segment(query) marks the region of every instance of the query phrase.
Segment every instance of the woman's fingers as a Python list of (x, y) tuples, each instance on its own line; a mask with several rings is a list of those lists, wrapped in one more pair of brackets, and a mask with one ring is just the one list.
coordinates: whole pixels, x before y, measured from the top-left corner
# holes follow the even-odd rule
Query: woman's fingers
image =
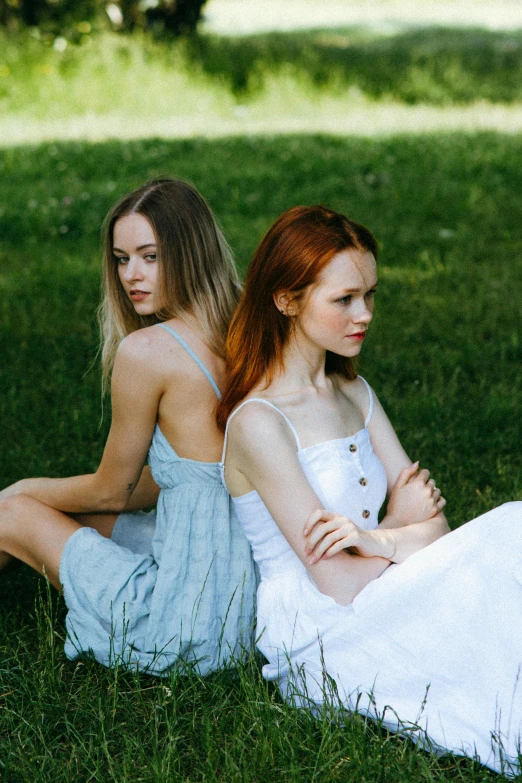
[(331, 557), (339, 551), (356, 545), (359, 539), (359, 535), (357, 531), (348, 526), (343, 526), (342, 528), (338, 528), (325, 536), (315, 548), (308, 561), (312, 565), (319, 561), (322, 557)]
[(422, 480), (424, 484), (428, 484), (427, 483), (430, 477), (430, 472), (426, 469), (424, 468), (419, 471), (416, 477), (420, 480)]
[[(349, 538), (344, 538), (336, 542), (325, 551), (323, 553), (321, 557), (323, 559), (327, 559), (344, 550), (357, 545), (356, 538), (356, 534), (350, 534)], [(317, 562), (320, 558), (316, 558), (318, 559), (313, 562)], [(352, 536), (354, 539), (352, 542)]]
[(343, 518), (339, 517), (337, 519), (319, 523), (316, 524), (310, 534), (308, 535), (305, 550), (306, 553), (311, 553), (320, 541), (328, 535), (337, 530), (342, 529), (342, 524)]
[(446, 501), (444, 497), (440, 497), (437, 502), (436, 504), (439, 511), (443, 509), (445, 507), (446, 503)]
[(329, 533), (322, 538), (311, 552), (310, 551), (309, 563), (313, 564), (320, 560), (324, 553), (338, 541), (342, 541), (346, 538), (344, 530), (341, 528), (337, 528), (337, 529)]
[(308, 536), (318, 522), (328, 521), (332, 519), (338, 515), (327, 511), (323, 509), (318, 509), (310, 515), (305, 524), (303, 532), (305, 536)]
[(355, 524), (351, 523), (340, 531), (344, 534), (336, 538), (335, 534), (326, 538), (321, 544), (320, 550), (323, 553), (315, 552), (312, 564), (320, 559), (329, 559), (343, 550), (353, 549), (356, 554), (362, 557), (370, 557), (377, 556), (386, 557), (385, 553), (390, 551), (390, 538), (392, 535), (390, 531), (385, 531), (384, 538), (384, 546), (385, 552), (382, 553), (383, 543), (383, 537), (382, 532), (370, 531), (358, 528)]
[(310, 517), (305, 526), (305, 534), (307, 539), (305, 547), (305, 556), (312, 556), (311, 563), (315, 562), (320, 559), (329, 548), (338, 541), (345, 539), (355, 529), (359, 529), (349, 520), (343, 516), (322, 510), (317, 510)]
[[(346, 534), (354, 525), (343, 517), (338, 518), (329, 522), (318, 524), (314, 529), (308, 538), (305, 548), (305, 554), (316, 554), (318, 545), (326, 538), (330, 536), (332, 540), (336, 540)], [(345, 524), (343, 525), (343, 520)]]
[(407, 484), (417, 471), (419, 465), (419, 461), (417, 461), (409, 466), (401, 470), (398, 477), (396, 481), (396, 486), (401, 487)]

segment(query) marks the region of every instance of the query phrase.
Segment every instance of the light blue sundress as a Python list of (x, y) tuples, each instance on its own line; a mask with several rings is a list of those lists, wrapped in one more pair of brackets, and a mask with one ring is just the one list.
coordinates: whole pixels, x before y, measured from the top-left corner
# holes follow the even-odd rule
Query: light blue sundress
[[(206, 463), (179, 457), (156, 424), (148, 456), (153, 477), (161, 489), (156, 511), (146, 515), (142, 512), (121, 514), (116, 523), (111, 541), (89, 528), (81, 528), (68, 539), (60, 563), (60, 576), (67, 608), (65, 653), (72, 660), (88, 652), (106, 667), (121, 663), (160, 676), (174, 669), (184, 671), (188, 665), (204, 675), (240, 658), (253, 644), (256, 579), (249, 545), (239, 524), (229, 495), (221, 481), (219, 463)], [(219, 398), (220, 392), (209, 371), (180, 336), (165, 324), (158, 324), (170, 333), (191, 356), (206, 376)]]

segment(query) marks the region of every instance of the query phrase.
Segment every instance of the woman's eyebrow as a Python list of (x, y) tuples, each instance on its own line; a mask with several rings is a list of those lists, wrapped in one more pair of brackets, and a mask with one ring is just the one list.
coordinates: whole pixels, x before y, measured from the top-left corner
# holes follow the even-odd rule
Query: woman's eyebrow
[(366, 286), (363, 288), (347, 288), (340, 290), (337, 292), (338, 294), (357, 293), (361, 292), (363, 290), (371, 290), (377, 287), (379, 281), (375, 281), (372, 285)]
[[(146, 248), (151, 247), (156, 247), (156, 243), (147, 243), (136, 248), (137, 251), (140, 251)], [(113, 251), (124, 253), (125, 251), (113, 246)]]

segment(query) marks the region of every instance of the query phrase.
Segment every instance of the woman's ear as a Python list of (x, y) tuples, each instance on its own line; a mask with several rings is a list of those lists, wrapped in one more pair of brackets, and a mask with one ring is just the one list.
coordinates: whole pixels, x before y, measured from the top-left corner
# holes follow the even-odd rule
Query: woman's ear
[(276, 293), (273, 297), (274, 303), (276, 307), (282, 315), (288, 315), (287, 310), (289, 305), (291, 301), (291, 297), (289, 295), (287, 291), (283, 291)]

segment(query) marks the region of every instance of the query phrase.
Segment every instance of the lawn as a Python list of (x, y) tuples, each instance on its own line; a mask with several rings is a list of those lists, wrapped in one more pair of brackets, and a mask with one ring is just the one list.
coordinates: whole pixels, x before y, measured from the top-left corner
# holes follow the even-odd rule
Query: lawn
[(518, 30), (487, 30), (472, 28), (409, 28), (394, 30), (349, 27), (229, 36), (206, 33), (188, 41), (169, 42), (140, 36), (129, 37), (108, 32), (77, 35), (73, 41), (47, 39), (32, 32), (9, 36), (0, 31), (0, 145), (60, 139), (125, 139), (155, 136), (167, 138), (272, 133), (319, 132), (366, 135), (446, 129), (520, 131), (522, 127), (522, 32)]
[[(188, 178), (205, 194), (223, 226), (243, 270), (269, 222), (290, 205), (323, 202), (370, 226), (382, 247), (377, 314), (360, 363), (361, 373), (373, 384), (411, 457), (429, 466), (448, 499), (448, 519), (454, 527), (507, 500), (522, 499), (522, 395), (520, 326), (522, 314), (521, 168), (522, 140), (517, 136), (489, 133), (400, 136), (378, 139), (305, 136), (233, 138), (216, 140), (164, 140), (53, 143), (0, 149), (0, 213), (1, 445), (0, 486), (26, 475), (66, 475), (95, 469), (109, 421), (102, 419), (95, 310), (99, 294), (99, 227), (106, 209), (122, 193), (156, 174)], [(500, 778), (466, 759), (435, 757), (359, 718), (347, 716), (343, 725), (328, 713), (317, 719), (284, 705), (275, 690), (262, 681), (255, 658), (237, 671), (202, 680), (196, 676), (160, 681), (119, 671), (107, 671), (89, 661), (73, 664), (62, 656), (64, 608), (60, 599), (49, 596), (42, 581), (23, 566), (0, 576), (0, 778), (8, 783), (22, 781), (238, 781), (266, 783), (273, 781), (413, 781), (492, 781)]]

